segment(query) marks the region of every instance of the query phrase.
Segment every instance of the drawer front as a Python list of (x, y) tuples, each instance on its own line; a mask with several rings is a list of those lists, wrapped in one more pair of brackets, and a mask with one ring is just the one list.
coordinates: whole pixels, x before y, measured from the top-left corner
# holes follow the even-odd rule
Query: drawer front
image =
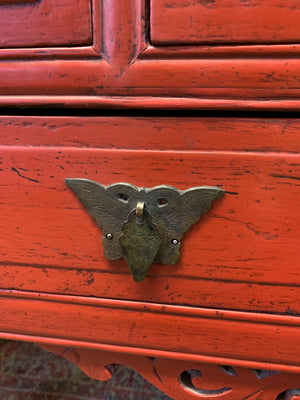
[[(2, 236), (0, 244), (1, 288), (135, 300), (246, 310), (299, 313), (299, 255), (300, 215), (299, 207), (300, 195), (299, 120), (183, 118), (90, 118), (2, 117), (0, 126), (1, 142), (0, 199), (4, 218), (0, 221)], [(63, 181), (67, 178), (87, 178), (105, 185), (120, 182), (128, 182), (137, 186), (151, 187), (162, 184), (172, 185), (182, 190), (195, 186), (218, 186), (226, 190), (225, 196), (214, 203), (211, 209), (183, 238), (180, 263), (172, 266), (152, 264), (144, 282), (135, 283), (124, 260), (109, 261), (103, 256), (101, 240), (102, 232)]]
[(271, 44), (290, 43), (298, 43), (300, 32), (299, 24), (300, 12), (298, 0), (288, 0), (283, 2), (279, 0), (248, 0), (244, 1), (232, 0), (217, 1), (213, 0), (190, 0), (186, 1), (178, 0), (151, 0), (151, 42), (155, 45), (178, 45), (186, 44), (191, 45), (209, 43), (215, 44), (234, 43), (256, 44), (267, 43)]
[(8, 1), (0, 1), (0, 49), (11, 48), (22, 48), (60, 46), (74, 46), (91, 44), (92, 38), (91, 15), (91, 4), (90, 0), (84, 0), (80, 1), (72, 0), (24, 0), (22, 1), (10, 0)]

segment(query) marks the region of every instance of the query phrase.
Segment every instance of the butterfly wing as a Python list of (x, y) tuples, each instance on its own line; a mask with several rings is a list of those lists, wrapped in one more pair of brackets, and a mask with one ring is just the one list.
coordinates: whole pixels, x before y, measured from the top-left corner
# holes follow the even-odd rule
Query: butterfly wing
[(195, 223), (210, 209), (212, 202), (220, 197), (224, 194), (224, 190), (216, 187), (197, 187), (189, 189), (185, 191), (179, 191), (174, 187), (156, 187), (149, 190), (148, 195), (150, 199), (151, 209), (151, 213), (162, 237), (162, 247), (163, 251), (158, 253), (156, 261), (171, 265), (177, 263), (180, 257), (180, 241), (185, 233), (189, 230), (191, 226)]
[[(122, 231), (123, 224), (131, 210), (133, 199), (136, 198), (138, 191), (134, 186), (127, 184), (116, 184), (107, 187), (90, 180), (84, 179), (78, 179), (68, 178), (64, 180), (71, 190), (73, 190), (81, 203), (85, 206), (88, 212), (96, 221), (97, 225), (103, 229), (103, 249), (105, 257), (111, 260), (114, 260), (122, 257), (122, 253), (119, 242)], [(112, 235), (109, 240), (106, 236), (108, 234)]]
[[(197, 222), (210, 208), (213, 202), (223, 195), (225, 193), (223, 189), (215, 187), (195, 187), (182, 192), (180, 198), (180, 213), (179, 220), (177, 224), (179, 231), (183, 233), (187, 232), (193, 224)], [(177, 225), (171, 221), (171, 226)]]

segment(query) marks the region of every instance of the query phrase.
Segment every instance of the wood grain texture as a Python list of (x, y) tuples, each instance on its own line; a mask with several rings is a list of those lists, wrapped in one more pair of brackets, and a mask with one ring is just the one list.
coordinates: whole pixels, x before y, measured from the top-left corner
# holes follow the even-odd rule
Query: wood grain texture
[(1, 20), (0, 31), (0, 48), (36, 47), (39, 46), (47, 47), (52, 46), (74, 46), (91, 44), (92, 38), (91, 15), (91, 5), (89, 0), (80, 1), (74, 0), (40, 0), (42, 1), (18, 2), (6, 2), (2, 6), (0, 2), (0, 16)]
[[(300, 174), (299, 155), (290, 151), (298, 149), (297, 120), (238, 120), (229, 128), (230, 120), (196, 119), (162, 119), (94, 118), (85, 125), (82, 118), (6, 118), (1, 118), (2, 145), (1, 150), (1, 207), (6, 218), (1, 220), (2, 239), (0, 245), (2, 276), (1, 287), (27, 290), (86, 295), (233, 309), (269, 311), (285, 313), (299, 313), (299, 218), (299, 180)], [(109, 262), (102, 254), (101, 232), (64, 183), (65, 177), (88, 178), (105, 185), (124, 181), (140, 186), (150, 187), (161, 184), (168, 184), (183, 189), (195, 186), (220, 186), (227, 191), (225, 197), (214, 204), (210, 212), (185, 235), (180, 264), (173, 266), (153, 265), (143, 283), (134, 283), (123, 260)], [(226, 140), (221, 147), (218, 138), (226, 132)], [(89, 143), (94, 143), (95, 148), (89, 148)], [(279, 152), (279, 146), (286, 152)]]
[(0, 134), (1, 144), (7, 146), (42, 147), (61, 147), (106, 149), (111, 150), (116, 149), (170, 151), (220, 151), (271, 153), (276, 152), (292, 153), (296, 154), (300, 152), (299, 132), (300, 128), (300, 120), (296, 118), (272, 118), (246, 118), (182, 117), (178, 118), (170, 117), (72, 117), (62, 116), (53, 118), (45, 117), (7, 116), (1, 115), (0, 120)]
[(299, 25), (300, 12), (298, 0), (290, 0), (283, 2), (279, 0), (240, 0), (224, 0), (220, 2), (213, 0), (190, 0), (186, 1), (178, 0), (151, 0), (150, 4), (151, 14), (151, 23), (150, 28), (152, 45), (157, 45), (211, 43), (215, 44), (230, 43), (247, 43), (251, 44), (262, 43), (298, 43), (300, 34)]
[[(212, 43), (204, 46), (166, 46), (164, 49), (150, 45), (148, 30), (149, 22), (148, 3), (143, 0), (123, 0), (99, 2), (95, 0), (91, 3), (93, 11), (92, 20), (93, 39), (89, 46), (75, 47), (44, 47), (33, 41), (38, 48), (25, 49), (22, 43), (15, 49), (6, 47), (0, 50), (1, 65), (0, 82), (1, 105), (7, 106), (24, 105), (32, 106), (49, 104), (53, 107), (148, 107), (235, 109), (235, 107), (253, 109), (299, 109), (300, 78), (299, 71), (299, 44), (262, 45), (252, 46), (243, 45), (225, 46), (216, 46)], [(39, 7), (48, 0), (20, 7)], [(79, 15), (83, 18), (88, 13), (84, 12)], [(58, 37), (66, 38), (67, 32)], [(77, 21), (76, 26), (85, 27)], [(55, 29), (55, 34), (59, 34), (59, 30)], [(55, 46), (55, 42), (46, 45)]]
[[(53, 96), (49, 103), (54, 106), (59, 100), (62, 107), (65, 99), (56, 96), (65, 95), (111, 96), (159, 96), (168, 98), (193, 97), (204, 99), (227, 99), (232, 101), (238, 99), (242, 106), (243, 102), (253, 100), (269, 101), (278, 100), (297, 100), (300, 92), (300, 74), (299, 63), (297, 59), (276, 59), (271, 61), (262, 59), (237, 60), (223, 59), (212, 60), (206, 59), (195, 59), (188, 62), (184, 59), (172, 60), (154, 60), (145, 59), (133, 63), (120, 74), (120, 67), (113, 68), (108, 62), (89, 60), (57, 60), (33, 62), (7, 62), (3, 60), (1, 64), (1, 71), (0, 91), (3, 96), (16, 95), (28, 95)], [(30, 79), (34, 70), (35, 80)], [(102, 98), (96, 99), (100, 104)], [(21, 105), (22, 98), (17, 100)], [(12, 74), (12, 65), (14, 69)]]
[(140, 302), (132, 302), (68, 296), (48, 295), (41, 293), (28, 293), (0, 290), (0, 325), (1, 337), (29, 340), (38, 343), (61, 345), (65, 347), (112, 351), (119, 353), (217, 364), (267, 369), (300, 373), (299, 352), (299, 318), (297, 317), (206, 309)]

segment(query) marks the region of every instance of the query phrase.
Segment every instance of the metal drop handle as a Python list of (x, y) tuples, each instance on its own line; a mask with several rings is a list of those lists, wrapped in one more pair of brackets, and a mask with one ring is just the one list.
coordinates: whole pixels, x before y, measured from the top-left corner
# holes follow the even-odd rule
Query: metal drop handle
[(103, 229), (103, 245), (104, 255), (110, 260), (124, 258), (135, 281), (139, 282), (144, 279), (151, 264), (160, 262), (169, 265), (176, 264), (180, 258), (180, 252), (181, 240), (185, 232), (209, 210), (213, 201), (219, 198), (225, 193), (223, 189), (216, 187), (195, 187), (182, 191), (167, 185), (161, 185), (150, 189), (137, 187), (127, 183), (119, 183), (108, 186), (104, 186), (96, 182), (86, 179), (66, 178), (66, 183), (76, 194), (81, 203), (85, 206), (89, 214), (95, 219), (97, 224)]

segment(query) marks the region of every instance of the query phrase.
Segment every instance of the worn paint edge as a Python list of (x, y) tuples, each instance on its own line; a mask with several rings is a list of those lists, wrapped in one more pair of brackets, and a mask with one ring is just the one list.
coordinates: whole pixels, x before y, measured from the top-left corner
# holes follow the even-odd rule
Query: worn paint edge
[(24, 299), (34, 301), (42, 301), (53, 302), (63, 304), (77, 305), (107, 308), (155, 313), (168, 314), (180, 316), (186, 316), (220, 320), (241, 321), (256, 324), (288, 326), (300, 327), (300, 318), (296, 316), (277, 314), (271, 314), (259, 312), (238, 311), (196, 307), (192, 306), (173, 305), (160, 303), (155, 303), (136, 301), (89, 297), (42, 293), (0, 289), (0, 298), (3, 297), (13, 299)]
[(277, 110), (296, 111), (300, 110), (300, 99), (291, 98), (258, 100), (230, 99), (225, 99), (219, 98), (215, 99), (197, 98), (173, 97), (155, 97), (150, 96), (146, 97), (136, 96), (49, 96), (26, 96), (16, 95), (14, 96), (1, 96), (0, 101), (0, 107), (19, 107), (59, 108), (63, 109), (70, 108), (82, 108), (86, 109), (91, 108), (103, 109), (107, 108), (118, 109), (129, 109), (133, 108), (138, 109), (164, 109), (175, 110), (179, 109), (228, 110)]

